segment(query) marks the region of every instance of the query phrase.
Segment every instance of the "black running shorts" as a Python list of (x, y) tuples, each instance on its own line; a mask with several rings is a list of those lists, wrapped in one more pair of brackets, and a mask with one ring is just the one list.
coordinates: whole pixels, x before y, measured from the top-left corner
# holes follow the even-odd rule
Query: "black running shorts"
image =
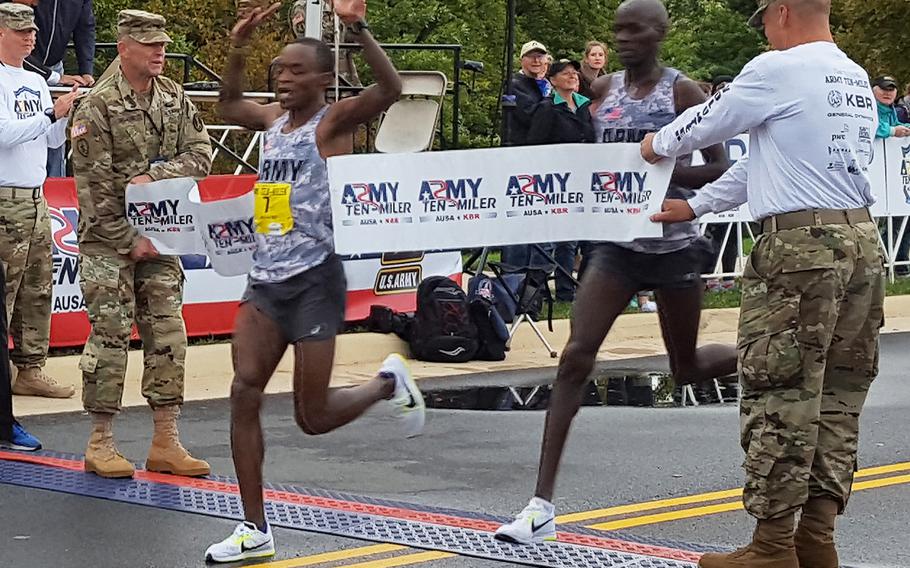
[(321, 264), (281, 282), (273, 283), (250, 280), (241, 302), (249, 302), (275, 322), (280, 328), (288, 343), (296, 343), (300, 341), (321, 341), (333, 338), (341, 331), (344, 321), (346, 298), (346, 281), (341, 258), (334, 254)]
[(687, 288), (693, 286), (701, 286), (701, 270), (710, 260), (712, 252), (710, 242), (703, 238), (698, 238), (687, 247), (677, 251), (662, 254), (637, 252), (612, 243), (592, 243), (586, 270), (602, 271), (619, 278), (628, 283), (629, 287), (639, 290), (656, 290), (664, 288)]

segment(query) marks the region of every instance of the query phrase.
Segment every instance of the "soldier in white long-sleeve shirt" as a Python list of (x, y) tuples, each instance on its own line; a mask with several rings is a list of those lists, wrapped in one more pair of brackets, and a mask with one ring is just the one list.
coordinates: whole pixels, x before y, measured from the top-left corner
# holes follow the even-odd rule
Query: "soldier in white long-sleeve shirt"
[(77, 93), (75, 89), (53, 102), (43, 77), (22, 68), (24, 60), (34, 48), (36, 27), (31, 7), (13, 3), (0, 5), (0, 257), (6, 270), (6, 288), (5, 307), (14, 344), (10, 359), (19, 371), (12, 390), (16, 394), (55, 397), (72, 397), (75, 389), (71, 386), (60, 386), (42, 372), (48, 351), (52, 292), (52, 251), (50, 221), (42, 190), (45, 179), (47, 150), (65, 144), (67, 117)]
[[(867, 208), (873, 203), (868, 172), (878, 117), (867, 74), (834, 44), (829, 25), (830, 0), (762, 0), (750, 23), (763, 29), (774, 49), (749, 62), (737, 79), (710, 101), (687, 112), (642, 144), (642, 155), (650, 161), (689, 152), (749, 131), (752, 154), (688, 200), (667, 200), (653, 221), (678, 222), (711, 211), (724, 211), (746, 202), (763, 227), (744, 274), (738, 348), (743, 396), (741, 406), (741, 438), (746, 457), (745, 508), (758, 522), (752, 544), (731, 554), (703, 556), (700, 567), (837, 568), (838, 558), (834, 543), (835, 518), (847, 505), (856, 466), (859, 417), (869, 388), (877, 373), (879, 329), (883, 323), (884, 262), (876, 227)], [(794, 532), (795, 512), (801, 511), (799, 526)]]

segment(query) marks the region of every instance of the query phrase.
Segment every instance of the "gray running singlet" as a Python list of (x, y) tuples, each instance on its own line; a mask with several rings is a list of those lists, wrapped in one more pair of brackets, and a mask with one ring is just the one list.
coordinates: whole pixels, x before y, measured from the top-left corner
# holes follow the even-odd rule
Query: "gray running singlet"
[(294, 226), (284, 235), (269, 235), (256, 233), (258, 247), (254, 255), (250, 278), (264, 282), (281, 282), (323, 263), (334, 250), (332, 220), (326, 162), (320, 155), (316, 142), (316, 128), (329, 107), (325, 106), (305, 124), (289, 133), (281, 132), (289, 118), (288, 112), (278, 118), (264, 136), (258, 182), (291, 184), (290, 205)]
[[(599, 106), (594, 117), (596, 140), (603, 143), (640, 143), (647, 133), (656, 132), (677, 118), (674, 91), (674, 85), (681, 75), (680, 71), (670, 68), (665, 68), (662, 76), (652, 92), (643, 99), (634, 99), (628, 93), (625, 83), (625, 70), (611, 75), (608, 95)], [(660, 238), (645, 238), (615, 244), (638, 252), (659, 254), (673, 252), (685, 248), (700, 235), (697, 221), (664, 225), (664, 236)], [(667, 193), (667, 198), (687, 199), (695, 195), (693, 190), (671, 183)], [(691, 155), (678, 157), (677, 163), (688, 166), (691, 162)]]

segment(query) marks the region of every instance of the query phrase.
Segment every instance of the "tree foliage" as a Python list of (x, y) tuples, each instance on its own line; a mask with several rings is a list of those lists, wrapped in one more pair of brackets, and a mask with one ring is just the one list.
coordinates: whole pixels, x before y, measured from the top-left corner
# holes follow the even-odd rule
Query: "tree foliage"
[(869, 71), (871, 76), (886, 74), (894, 76), (903, 84), (910, 83), (910, 59), (905, 52), (906, 22), (910, 21), (910, 3), (906, 0), (834, 0), (833, 4), (836, 40), (840, 46), (852, 58)]
[[(463, 147), (495, 145), (498, 134), (498, 103), (505, 68), (506, 0), (369, 0), (369, 17), (374, 34), (385, 44), (462, 44), (462, 58), (484, 62), (485, 68), (471, 92), (463, 91), (460, 135)], [(746, 18), (755, 10), (755, 0), (665, 0), (672, 19), (672, 26), (663, 50), (664, 63), (678, 68), (694, 79), (709, 80), (716, 75), (735, 75), (746, 62), (764, 49), (764, 38), (746, 26)], [(834, 0), (836, 33), (840, 44), (873, 74), (888, 72), (910, 82), (910, 58), (905, 57), (896, 41), (903, 36), (902, 22), (910, 21), (910, 3), (905, 0)], [(577, 0), (568, 4), (563, 0), (516, 0), (515, 49), (532, 38), (545, 43), (556, 57), (581, 57), (585, 42), (595, 39), (612, 44), (613, 15), (621, 0)], [(143, 7), (167, 16), (168, 28), (175, 41), (169, 51), (191, 54), (219, 73), (224, 67), (230, 30), (235, 16), (234, 0), (148, 0)], [(266, 89), (268, 63), (291, 38), (286, 16), (292, 2), (285, 0), (284, 10), (255, 36), (248, 65), (248, 89)], [(409, 51), (390, 51), (395, 63), (402, 69), (442, 70), (453, 81), (452, 52), (441, 50)], [(94, 0), (99, 42), (115, 40), (117, 10), (132, 6), (133, 0)], [(112, 55), (99, 53), (98, 67), (103, 70)], [(451, 97), (446, 104), (446, 115), (451, 116)], [(471, 83), (471, 73), (463, 73), (462, 80)], [(611, 58), (610, 69), (618, 69), (618, 62)], [(446, 125), (446, 139), (451, 140), (451, 127)]]

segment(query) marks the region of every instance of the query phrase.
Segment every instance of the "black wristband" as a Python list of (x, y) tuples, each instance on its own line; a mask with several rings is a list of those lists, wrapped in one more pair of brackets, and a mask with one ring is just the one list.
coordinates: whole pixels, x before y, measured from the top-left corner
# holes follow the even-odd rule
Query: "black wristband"
[(53, 108), (52, 108), (44, 110), (44, 114), (50, 119), (51, 124), (53, 124), (58, 120), (56, 116), (55, 112)]
[(364, 30), (370, 30), (368, 23), (362, 19), (348, 25), (347, 27), (350, 32), (354, 34), (360, 34)]

